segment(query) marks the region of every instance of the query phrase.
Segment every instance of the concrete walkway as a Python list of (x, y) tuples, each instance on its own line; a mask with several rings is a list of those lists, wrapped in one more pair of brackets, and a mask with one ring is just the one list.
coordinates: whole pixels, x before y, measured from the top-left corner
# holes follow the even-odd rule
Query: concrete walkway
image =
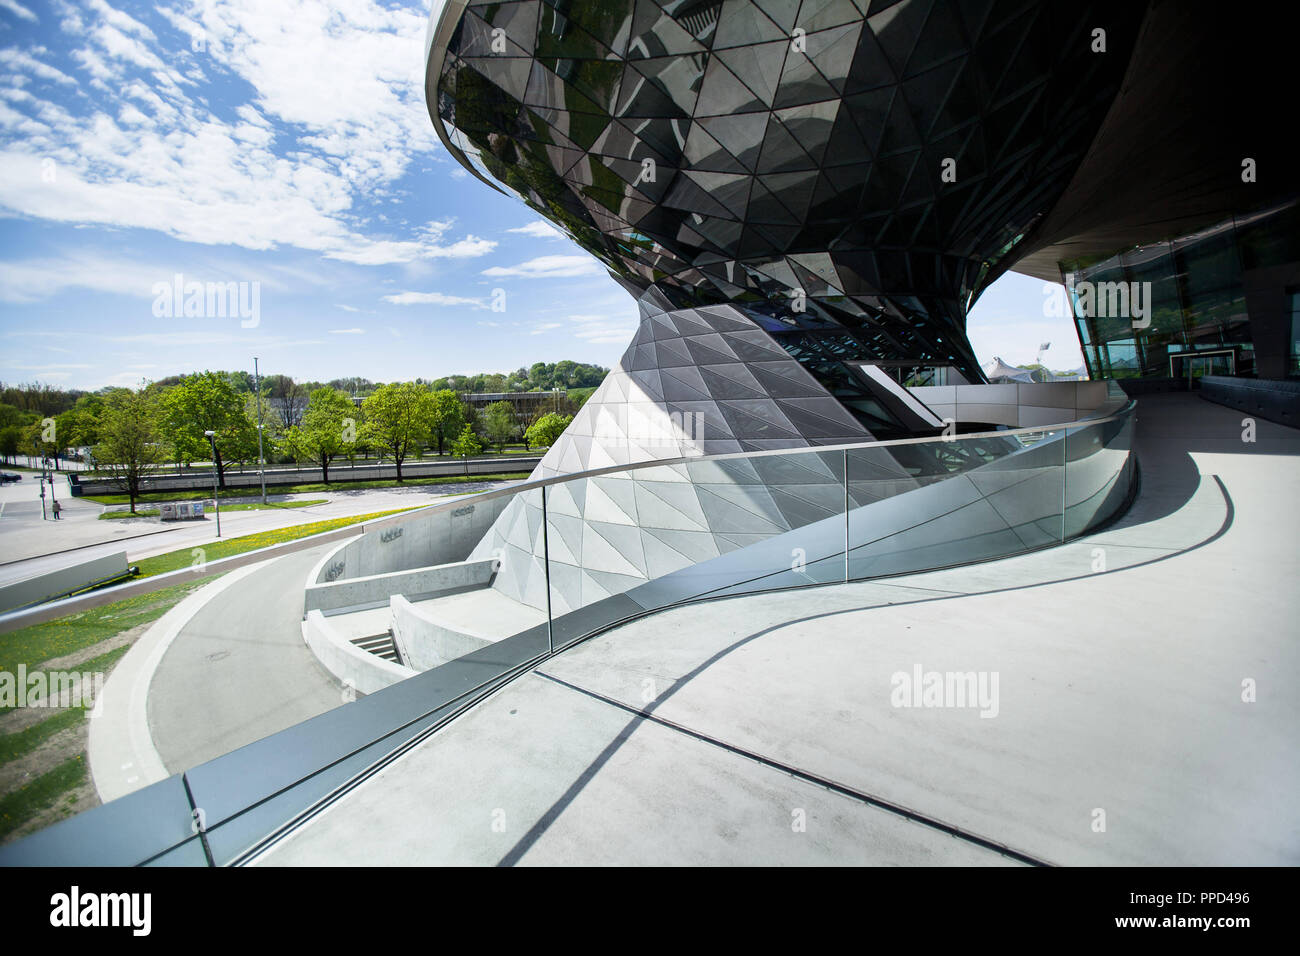
[[(346, 796), (262, 857), (263, 864), (764, 864), (775, 863), (1289, 865), (1300, 863), (1300, 725), (1297, 574), (1300, 570), (1300, 432), (1260, 421), (1254, 444), (1241, 442), (1241, 414), (1183, 394), (1142, 399), (1138, 432), (1143, 492), (1125, 520), (1085, 540), (1020, 558), (908, 577), (729, 599), (655, 614), (586, 642), (512, 683)], [(896, 707), (895, 677), (918, 669), (997, 677), (993, 707)]]
[(148, 697), (148, 728), (168, 772), (185, 770), (338, 706), (345, 701), (337, 681), (323, 668), (302, 640), (303, 586), (307, 573), (332, 544), (265, 562), (214, 597), (193, 615), (172, 641), (153, 676)]
[[(209, 505), (205, 520), (162, 523), (156, 519), (98, 520), (105, 507), (85, 500), (59, 496), (65, 509), (61, 521), (41, 521), (40, 499), (28, 500), (36, 491), (11, 485), (0, 489), (0, 582), (23, 579), (93, 558), (126, 550), (130, 561), (185, 548), (216, 542), (216, 521)], [(326, 492), (296, 495), (269, 495), (269, 501), (314, 500), (326, 503), (297, 508), (221, 512), (222, 539), (324, 520), (432, 504), (448, 497), (504, 486), (514, 482), (472, 482), (453, 486), (447, 492), (435, 490), (449, 486), (418, 486), (384, 489), (347, 489), (344, 485)]]

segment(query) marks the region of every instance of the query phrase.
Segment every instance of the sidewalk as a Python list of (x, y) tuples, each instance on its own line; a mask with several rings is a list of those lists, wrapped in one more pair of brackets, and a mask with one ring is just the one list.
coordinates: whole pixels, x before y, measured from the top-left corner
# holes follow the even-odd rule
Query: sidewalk
[[(97, 519), (104, 507), (81, 499), (59, 499), (66, 507), (60, 522), (41, 521), (39, 499), (34, 502), (5, 500), (0, 516), (0, 563), (0, 582), (22, 579), (93, 558), (126, 550), (129, 561), (216, 541), (216, 518), (210, 507), (204, 520), (162, 523), (155, 519)], [(268, 495), (268, 500), (327, 500), (324, 504), (285, 510), (223, 511), (221, 515), (222, 539), (334, 518), (428, 505), (448, 497), (501, 486), (508, 482), (474, 482), (462, 485), (358, 490), (339, 489), (320, 493), (276, 496)], [(447, 493), (430, 489), (451, 488)]]

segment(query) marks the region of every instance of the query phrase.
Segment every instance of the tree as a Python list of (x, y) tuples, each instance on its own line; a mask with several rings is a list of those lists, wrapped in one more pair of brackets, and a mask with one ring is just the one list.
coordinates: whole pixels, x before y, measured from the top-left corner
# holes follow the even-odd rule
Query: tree
[(278, 374), (265, 377), (263, 381), (263, 388), (282, 425), (286, 429), (299, 425), (309, 400), (309, 392), (303, 385), (296, 383), (287, 375)]
[(459, 437), (452, 443), (452, 454), (464, 458), (466, 473), (468, 476), (468, 458), (479, 453), (482, 449), (482, 445), (468, 423), (463, 426)]
[(56, 425), (59, 443), (63, 447), (69, 449), (93, 446), (98, 440), (99, 423), (103, 413), (104, 400), (102, 396), (95, 394), (79, 396), (74, 407), (56, 416)]
[(497, 444), (499, 452), (503, 451), (505, 443), (514, 437), (518, 429), (514, 408), (509, 401), (502, 400), (488, 405), (484, 409), (482, 418), (486, 437), (492, 442)]
[(552, 379), (553, 385), (566, 388), (575, 384), (574, 378), (574, 374), (577, 369), (577, 363), (570, 360), (563, 360), (555, 364)]
[(0, 456), (5, 463), (10, 463), (10, 459), (16, 456), (20, 447), (22, 436), (22, 428), (17, 425), (6, 425), (0, 428)]
[(38, 459), (49, 457), (54, 458), (54, 467), (58, 469), (58, 460), (60, 456), (60, 443), (58, 439), (59, 434), (56, 419), (37, 419), (26, 426), (23, 445), (30, 455), (34, 455)]
[(244, 396), (240, 395), (224, 375), (209, 371), (187, 377), (164, 393), (162, 400), (162, 436), (175, 447), (178, 459), (188, 462), (204, 458), (211, 449), (205, 431), (214, 431), (217, 451), (215, 464), (219, 487), (225, 487), (223, 456), (235, 460), (248, 460), (256, 451), (256, 430), (246, 411)]
[(529, 428), (526, 434), (526, 442), (540, 446), (552, 446), (572, 421), (572, 416), (560, 415), (553, 413), (546, 413), (538, 418)]
[(455, 391), (445, 388), (432, 393), (430, 397), (430, 419), (433, 436), (437, 441), (437, 455), (443, 455), (445, 442), (458, 434), (465, 421), (464, 411), (458, 395)]
[(356, 442), (357, 435), (355, 406), (347, 394), (339, 390), (323, 387), (312, 391), (306, 412), (302, 415), (302, 424), (289, 430), (287, 442), (297, 456), (306, 457), (320, 464), (322, 471), (322, 481), (328, 485), (328, 469), (331, 461), (339, 455), (348, 455)]
[(167, 459), (167, 449), (160, 439), (159, 426), (160, 411), (157, 398), (145, 390), (135, 391), (123, 388), (113, 390), (106, 396), (99, 425), (100, 441), (95, 447), (94, 455), (100, 469), (107, 472), (110, 480), (129, 496), (130, 512), (134, 513), (144, 477), (159, 464)]
[(368, 379), (361, 377), (354, 376), (332, 380), (327, 383), (328, 387), (339, 389), (354, 397), (371, 395), (376, 389), (376, 385)]
[(383, 385), (363, 400), (362, 410), (365, 420), (362, 433), (365, 440), (389, 453), (395, 461), (397, 481), (402, 481), (401, 467), (403, 462), (426, 438), (429, 426), (429, 392), (423, 387), (408, 382)]

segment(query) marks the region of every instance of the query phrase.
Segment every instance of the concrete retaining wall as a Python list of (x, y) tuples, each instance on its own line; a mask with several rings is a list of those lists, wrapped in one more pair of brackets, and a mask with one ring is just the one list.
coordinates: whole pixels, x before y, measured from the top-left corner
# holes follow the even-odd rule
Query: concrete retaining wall
[(457, 630), (424, 613), (399, 593), (391, 598), (393, 638), (401, 658), (417, 670), (422, 671), (437, 667), (493, 643), (487, 638)]
[(82, 589), (94, 583), (125, 575), (128, 567), (126, 553), (119, 553), (101, 557), (0, 586), (0, 611), (21, 608)]
[(319, 610), (308, 613), (302, 625), (304, 640), (313, 653), (330, 672), (343, 683), (365, 694), (370, 694), (415, 675), (416, 670), (386, 660), (359, 648), (334, 630)]
[[(309, 583), (305, 590), (305, 612), (316, 610), (327, 612), (343, 609), (358, 610), (389, 605), (390, 596), (400, 594), (420, 600), (487, 586), (491, 581), (495, 562), (491, 559), (471, 562), (460, 562), (314, 584)], [(333, 550), (317, 565), (318, 569), (335, 559)], [(308, 580), (318, 580), (319, 572)]]
[(315, 583), (322, 584), (449, 564), (465, 560), (487, 532), (498, 515), (513, 498), (508, 495), (482, 500), (467, 497), (464, 506), (435, 512), (417, 512), (397, 520), (389, 520), (335, 550), (321, 563)]
[(1111, 399), (1106, 381), (1092, 382), (1067, 382), (1032, 384), (1006, 384), (916, 387), (908, 390), (919, 400), (925, 403), (937, 416), (959, 422), (983, 422), (1014, 427), (1032, 427), (1073, 421), (1104, 408)]
[[(185, 490), (212, 490), (212, 475), (210, 470), (196, 470), (191, 473), (152, 476), (143, 480), (142, 491), (148, 493)], [(541, 457), (520, 456), (505, 458), (473, 459), (468, 462), (468, 476), (514, 472), (531, 472), (540, 461)], [(330, 483), (344, 485), (348, 482), (392, 479), (396, 478), (396, 468), (393, 464), (367, 465), (351, 468), (344, 464), (330, 468)], [(467, 466), (464, 461), (445, 460), (422, 462), (408, 462), (403, 465), (403, 479), (466, 476)], [(300, 469), (267, 469), (266, 482), (268, 487), (320, 482), (321, 478), (320, 468)], [(86, 478), (79, 475), (69, 475), (69, 482), (72, 496), (124, 493), (119, 485), (110, 481)], [(229, 471), (225, 474), (225, 488), (246, 488), (252, 491), (260, 488), (261, 480), (255, 470), (241, 473)]]

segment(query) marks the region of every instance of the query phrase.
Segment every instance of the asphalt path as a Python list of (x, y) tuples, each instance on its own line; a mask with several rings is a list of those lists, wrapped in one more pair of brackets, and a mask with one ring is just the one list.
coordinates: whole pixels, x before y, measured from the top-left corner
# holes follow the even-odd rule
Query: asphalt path
[(196, 613), (172, 642), (154, 674), (148, 697), (148, 720), (155, 747), (169, 772), (180, 772), (343, 704), (343, 687), (317, 660), (302, 639), (303, 587), (307, 573), (332, 544), (271, 560), (225, 590)]

